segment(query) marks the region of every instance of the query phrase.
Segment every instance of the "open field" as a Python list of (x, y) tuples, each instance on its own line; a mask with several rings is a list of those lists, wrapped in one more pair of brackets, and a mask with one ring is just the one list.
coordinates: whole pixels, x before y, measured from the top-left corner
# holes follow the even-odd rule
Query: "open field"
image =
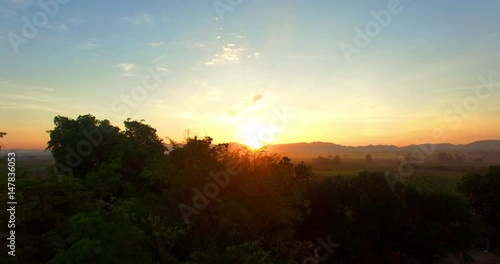
[(324, 166), (315, 164), (312, 157), (295, 157), (296, 163), (300, 160), (312, 166), (315, 174), (329, 177), (341, 175), (346, 176), (355, 176), (364, 171), (390, 172), (395, 175), (400, 175), (404, 181), (424, 190), (446, 189), (455, 191), (457, 183), (463, 175), (469, 172), (477, 172), (481, 173), (486, 172), (489, 167), (499, 163), (491, 162), (485, 162), (481, 163), (475, 162), (465, 162), (461, 163), (449, 162), (440, 162), (436, 160), (429, 160), (420, 165), (411, 165), (410, 163), (402, 164), (396, 155), (375, 154), (372, 162), (368, 163), (362, 155), (352, 156), (343, 160), (337, 164)]

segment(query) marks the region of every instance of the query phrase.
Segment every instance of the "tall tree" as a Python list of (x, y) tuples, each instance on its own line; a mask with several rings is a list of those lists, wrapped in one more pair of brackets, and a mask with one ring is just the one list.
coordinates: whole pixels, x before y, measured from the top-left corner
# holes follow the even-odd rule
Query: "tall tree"
[(50, 150), (55, 160), (57, 169), (67, 174), (71, 172), (78, 178), (83, 179), (90, 171), (94, 170), (104, 162), (110, 158), (118, 141), (119, 128), (112, 126), (108, 120), (97, 120), (94, 116), (87, 114), (74, 119), (61, 116), (55, 116), (54, 121), (55, 129), (47, 131), (50, 135), (50, 140), (48, 141), (46, 150)]

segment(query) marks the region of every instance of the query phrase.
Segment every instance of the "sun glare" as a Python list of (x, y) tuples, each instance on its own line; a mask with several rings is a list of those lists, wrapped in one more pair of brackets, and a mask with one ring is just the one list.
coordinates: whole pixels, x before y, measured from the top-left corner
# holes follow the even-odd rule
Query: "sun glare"
[(250, 142), (245, 142), (245, 146), (246, 145), (252, 149), (253, 150), (255, 150), (260, 148), (264, 145), (262, 144), (257, 141), (248, 141)]
[(262, 146), (266, 143), (259, 139), (259, 133), (262, 127), (259, 123), (260, 122), (252, 121), (248, 121), (246, 122), (240, 126), (240, 142), (244, 144), (254, 150), (262, 147)]

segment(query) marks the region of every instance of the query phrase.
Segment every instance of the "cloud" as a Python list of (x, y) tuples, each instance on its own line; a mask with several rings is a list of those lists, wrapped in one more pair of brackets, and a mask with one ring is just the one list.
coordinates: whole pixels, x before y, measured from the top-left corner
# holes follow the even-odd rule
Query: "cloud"
[(155, 17), (152, 15), (145, 13), (139, 13), (139, 14), (131, 18), (129, 17), (124, 17), (124, 19), (129, 21), (130, 22), (135, 25), (153, 25), (155, 22)]
[(46, 25), (45, 28), (47, 29), (54, 30), (60, 32), (67, 31), (68, 29), (68, 27), (64, 24), (60, 24), (56, 25)]
[(244, 50), (245, 49), (236, 47), (236, 45), (231, 43), (224, 46), (222, 48), (222, 52), (221, 54), (217, 54), (214, 56), (216, 57), (211, 60), (207, 62), (205, 62), (206, 65), (225, 64), (236, 64), (240, 63), (240, 56)]
[(254, 54), (248, 55), (245, 57), (248, 59), (254, 58), (258, 59), (260, 56), (260, 52), (255, 52)]
[(26, 103), (6, 102), (0, 102), (0, 109), (8, 109), (27, 110), (44, 111), (58, 113), (63, 113), (66, 111), (61, 111), (60, 109), (56, 109), (46, 105), (35, 104), (31, 103)]
[(265, 97), (261, 94), (259, 94), (252, 96), (253, 97), (247, 99), (245, 103), (247, 106), (251, 106), (255, 105), (258, 101), (263, 100), (261, 99)]
[(228, 114), (232, 117), (234, 118), (244, 114), (248, 112), (256, 109), (256, 107), (257, 103), (263, 99), (265, 97), (261, 94), (257, 94), (255, 95), (250, 97), (244, 100), (244, 106), (239, 107), (243, 110), (235, 110), (233, 109), (228, 111)]
[(158, 47), (163, 45), (166, 43), (164, 42), (154, 41), (146, 44), (153, 47)]
[(97, 48), (99, 45), (91, 41), (87, 41), (87, 42), (81, 44), (77, 46), (79, 48), (83, 50), (87, 50)]
[(121, 63), (115, 66), (120, 69), (122, 71), (122, 75), (125, 76), (134, 76), (133, 72), (137, 67), (138, 66), (132, 63)]
[(56, 91), (52, 88), (42, 86), (28, 85), (27, 84), (11, 83), (7, 81), (3, 80), (0, 80), (0, 88), (9, 88), (12, 90), (25, 90), (38, 91), (51, 92)]
[(7, 109), (30, 110), (42, 111), (57, 112), (57, 110), (48, 106), (57, 101), (62, 101), (65, 99), (55, 97), (54, 89), (52, 88), (19, 83), (12, 83), (5, 80), (0, 80), (0, 88), (10, 91), (9, 93), (4, 93), (0, 94), (0, 109)]
[(161, 55), (161, 56), (153, 60), (152, 63), (154, 66), (156, 72), (166, 74), (170, 74), (169, 60), (169, 56), (167, 55)]

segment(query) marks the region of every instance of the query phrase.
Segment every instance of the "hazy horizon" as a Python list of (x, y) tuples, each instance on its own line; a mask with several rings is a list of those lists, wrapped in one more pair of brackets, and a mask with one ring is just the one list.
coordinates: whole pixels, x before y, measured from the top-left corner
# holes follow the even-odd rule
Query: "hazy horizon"
[[(374, 144), (376, 143), (365, 145), (347, 145), (339, 144), (335, 142), (316, 141), (304, 142), (299, 142), (281, 143), (263, 145), (266, 146), (286, 145), (303, 144), (310, 144), (317, 143), (334, 144), (346, 147), (353, 147), (386, 146), (394, 146), (400, 148), (407, 147), (413, 145), (426, 145), (431, 144), (438, 145), (442, 144), (463, 145), (467, 145), (472, 144), (477, 142), (488, 141), (500, 141), (500, 139), (482, 139), (484, 140), (479, 140), (466, 143), (461, 143), (457, 144), (446, 142), (439, 142), (435, 143), (431, 142), (422, 142), (419, 144), (400, 145), (388, 144)], [(45, 151), (45, 148), (1, 148), (6, 151), (4, 152), (19, 150), (25, 151), (36, 150)], [(223, 143), (227, 143), (231, 144), (236, 143), (236, 144), (247, 145), (239, 142), (217, 142), (213, 144)], [(165, 142), (166, 145), (171, 145), (169, 142)], [(48, 150), (47, 153), (51, 153)], [(182, 141), (179, 142), (182, 143)]]

